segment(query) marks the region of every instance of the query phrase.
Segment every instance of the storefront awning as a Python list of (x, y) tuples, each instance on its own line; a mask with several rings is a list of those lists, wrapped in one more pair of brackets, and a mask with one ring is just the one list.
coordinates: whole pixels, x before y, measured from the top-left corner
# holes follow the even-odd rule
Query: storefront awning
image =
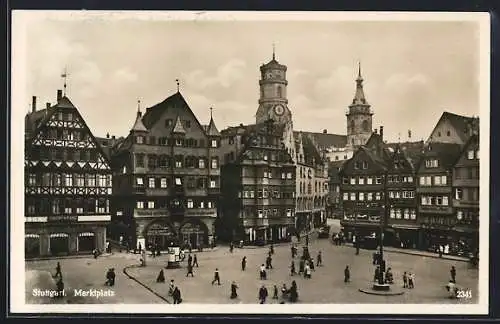
[(394, 224), (396, 225), (391, 225), (392, 228), (397, 229), (413, 230), (417, 230), (421, 228), (417, 225), (410, 225), (398, 224)]
[(27, 234), (26, 233), (25, 238), (38, 238), (40, 237), (39, 234)]
[(82, 232), (84, 233), (79, 233), (78, 236), (81, 237), (90, 237), (94, 236), (94, 233), (92, 232)]
[(50, 233), (50, 238), (57, 238), (68, 237), (68, 234), (66, 233), (52, 233), (51, 235)]

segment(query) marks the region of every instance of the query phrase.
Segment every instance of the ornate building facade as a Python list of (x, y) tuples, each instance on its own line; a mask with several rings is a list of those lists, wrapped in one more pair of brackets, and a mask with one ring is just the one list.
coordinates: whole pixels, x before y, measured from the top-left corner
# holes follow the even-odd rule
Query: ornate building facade
[(112, 172), (107, 157), (76, 107), (62, 92), (58, 89), (56, 105), (47, 104), (45, 109), (36, 110), (36, 97), (33, 97), (32, 110), (25, 118), (25, 257), (50, 256), (84, 253), (91, 253), (95, 248), (104, 251), (106, 239), (106, 226), (110, 220), (110, 198), (112, 194)]
[(133, 126), (128, 136), (114, 149), (112, 161), (115, 172), (115, 198), (113, 206), (113, 223), (118, 224), (125, 224), (123, 233), (116, 234), (129, 238), (133, 247), (140, 243), (143, 248), (154, 244), (164, 249), (171, 244), (190, 244), (194, 247), (206, 246), (212, 243), (214, 234), (214, 223), (216, 218), (220, 192), (220, 167), (219, 162), (220, 135), (212, 118), (207, 126), (202, 126), (179, 91), (153, 107), (147, 108), (144, 117), (139, 109)]

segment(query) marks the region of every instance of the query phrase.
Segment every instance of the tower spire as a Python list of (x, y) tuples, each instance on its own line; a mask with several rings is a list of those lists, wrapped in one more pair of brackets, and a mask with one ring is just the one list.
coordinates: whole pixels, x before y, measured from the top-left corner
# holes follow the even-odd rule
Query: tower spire
[(140, 107), (141, 101), (139, 98), (137, 101), (137, 112), (140, 113), (141, 112)]
[(213, 113), (213, 107), (210, 107), (210, 117), (211, 121), (213, 118), (213, 115), (212, 117)]
[(63, 95), (66, 96), (67, 84), (67, 79), (68, 75), (67, 71), (67, 67), (65, 67), (63, 73), (61, 75), (62, 79), (63, 77), (64, 82), (63, 86), (64, 90), (63, 91)]
[(275, 60), (275, 43), (273, 42), (272, 46), (273, 50), (272, 55), (272, 59)]
[(364, 81), (361, 74), (361, 65), (359, 61), (358, 62), (358, 75), (356, 79), (356, 90), (352, 105), (368, 105), (368, 104), (365, 97), (363, 86), (363, 81)]
[(179, 79), (174, 80), (176, 81), (177, 88), (177, 92), (181, 91), (180, 90), (179, 91), (180, 87)]
[(361, 73), (361, 64), (359, 60), (358, 61), (358, 75), (357, 80), (358, 82), (362, 82), (363, 80)]

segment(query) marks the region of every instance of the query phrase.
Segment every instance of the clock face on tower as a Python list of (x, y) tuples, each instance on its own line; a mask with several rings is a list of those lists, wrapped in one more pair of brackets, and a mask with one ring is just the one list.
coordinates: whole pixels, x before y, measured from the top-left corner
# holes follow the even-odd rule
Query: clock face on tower
[(267, 72), (266, 75), (266, 79), (270, 79), (273, 78), (273, 73), (271, 72)]
[(283, 115), (283, 114), (285, 111), (284, 107), (281, 105), (276, 105), (274, 108), (274, 110), (275, 114), (279, 116)]

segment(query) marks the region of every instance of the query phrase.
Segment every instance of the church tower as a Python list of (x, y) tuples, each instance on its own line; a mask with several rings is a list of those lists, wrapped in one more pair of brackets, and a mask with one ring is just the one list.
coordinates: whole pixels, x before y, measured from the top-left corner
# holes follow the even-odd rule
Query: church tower
[(286, 79), (287, 66), (279, 64), (275, 56), (274, 46), (272, 60), (260, 67), (261, 77), (259, 81), (260, 89), (259, 107), (256, 114), (256, 123), (259, 124), (271, 119), (280, 124), (284, 124), (291, 123), (292, 119), (291, 112), (288, 107), (287, 90), (288, 81)]
[(365, 144), (372, 134), (372, 119), (373, 113), (365, 97), (363, 87), (363, 79), (361, 75), (361, 67), (358, 63), (358, 76), (356, 80), (356, 92), (353, 100), (346, 115), (347, 119), (347, 146), (353, 149)]

